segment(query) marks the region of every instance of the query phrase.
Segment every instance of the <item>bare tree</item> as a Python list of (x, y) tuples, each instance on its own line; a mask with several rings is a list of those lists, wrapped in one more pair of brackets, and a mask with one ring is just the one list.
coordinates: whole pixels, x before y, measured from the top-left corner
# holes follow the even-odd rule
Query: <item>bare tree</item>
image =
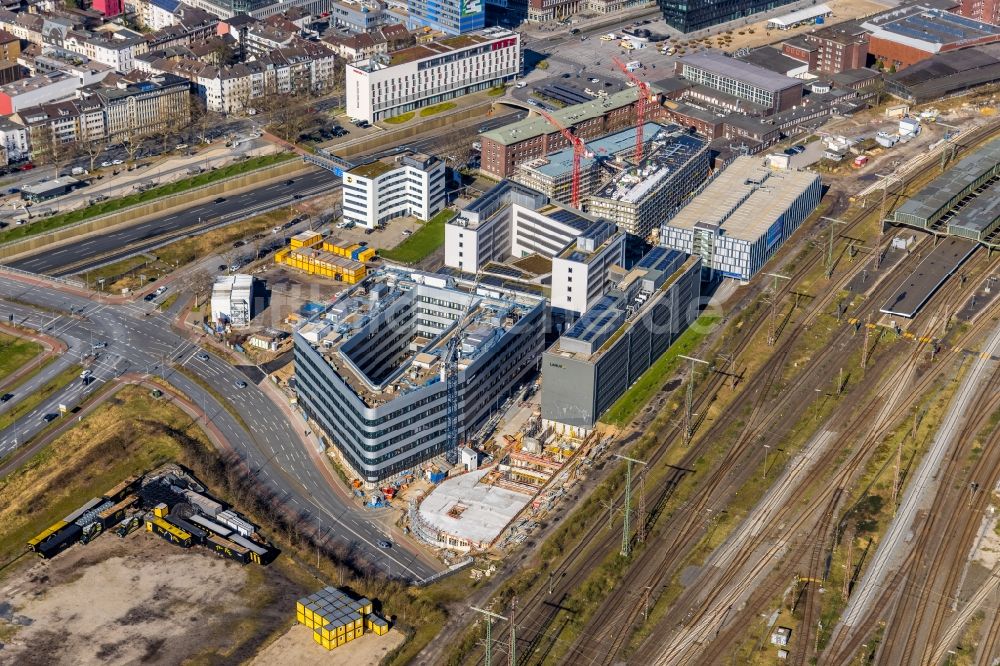
[(89, 158), (89, 171), (94, 171), (96, 160), (107, 148), (107, 143), (104, 138), (95, 138), (80, 145), (80, 152)]
[(127, 154), (129, 163), (134, 162), (137, 154), (147, 137), (146, 128), (139, 128), (131, 127), (121, 136), (121, 143)]

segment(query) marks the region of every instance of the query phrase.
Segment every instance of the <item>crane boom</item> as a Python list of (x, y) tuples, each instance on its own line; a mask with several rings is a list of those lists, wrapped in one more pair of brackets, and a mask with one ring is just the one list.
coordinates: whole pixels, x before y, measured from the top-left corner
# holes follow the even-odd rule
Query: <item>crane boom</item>
[(631, 71), (627, 67), (619, 58), (613, 56), (613, 62), (626, 76), (631, 81), (637, 86), (639, 94), (637, 102), (637, 110), (636, 114), (637, 120), (635, 129), (636, 133), (636, 140), (635, 159), (637, 163), (642, 160), (644, 146), (643, 131), (646, 113), (646, 105), (650, 98), (650, 90), (649, 85), (638, 77)]
[(570, 144), (573, 150), (573, 159), (571, 193), (571, 200), (573, 207), (580, 208), (580, 171), (581, 159), (587, 150), (583, 140), (573, 134), (552, 115), (540, 109), (539, 112), (549, 123), (558, 129), (563, 136)]

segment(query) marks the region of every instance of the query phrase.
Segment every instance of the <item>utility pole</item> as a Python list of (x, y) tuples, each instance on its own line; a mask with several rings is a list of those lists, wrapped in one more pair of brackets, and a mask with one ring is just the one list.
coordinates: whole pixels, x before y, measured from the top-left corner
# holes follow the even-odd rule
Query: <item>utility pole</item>
[(503, 620), (507, 620), (507, 618), (493, 612), (470, 606), (469, 608), (474, 611), (483, 614), (485, 618), (486, 628), (485, 666), (492, 666), (492, 623), (494, 619)]
[(853, 561), (853, 549), (854, 535), (853, 530), (849, 533), (848, 543), (848, 547), (846, 556), (845, 573), (843, 581), (842, 594), (844, 601), (848, 599), (850, 588), (850, 582), (852, 577)]
[(764, 451), (764, 462), (762, 470), (762, 481), (766, 481), (767, 466), (769, 449), (771, 448), (770, 445), (765, 444), (763, 445)]
[(883, 179), (882, 195), (880, 203), (878, 222), (878, 230), (876, 252), (875, 271), (880, 270), (882, 255), (882, 241), (887, 200), (887, 192), (892, 180), (901, 182), (898, 176), (891, 174), (876, 174), (876, 176)]
[(516, 666), (516, 640), (514, 616), (517, 600), (516, 596), (511, 600), (511, 605), (509, 623), (509, 641), (510, 643), (508, 655), (508, 666)]
[(637, 543), (644, 543), (646, 538), (646, 513), (645, 490), (644, 483), (645, 475), (642, 475), (639, 480), (639, 501), (637, 515), (637, 535), (636, 537)]
[(835, 227), (839, 224), (843, 225), (848, 223), (837, 219), (829, 217), (821, 217), (820, 219), (824, 220), (830, 223), (829, 231), (830, 230), (826, 261), (826, 273), (828, 278), (832, 277), (833, 271), (833, 257), (834, 235)]
[(870, 325), (871, 315), (869, 314), (866, 318), (864, 329), (864, 333), (863, 350), (861, 362), (861, 367), (863, 374), (866, 369), (866, 365), (868, 350), (870, 331)]
[(776, 343), (775, 330), (775, 321), (778, 296), (777, 292), (779, 279), (784, 279), (790, 281), (790, 277), (775, 273), (767, 273), (766, 275), (773, 278), (773, 282), (771, 294), (771, 310), (769, 323), (768, 342), (768, 346), (772, 346)]
[(708, 361), (684, 355), (679, 355), (680, 358), (690, 361), (691, 365), (691, 370), (687, 387), (685, 409), (685, 444), (690, 442), (693, 434), (694, 428), (693, 416), (692, 412), (693, 408), (693, 398), (696, 362), (709, 365)]
[(613, 497), (606, 501), (601, 501), (602, 506), (608, 509), (608, 527), (609, 531), (612, 529), (613, 525), (614, 499)]
[(625, 500), (623, 526), (623, 536), (622, 545), (620, 553), (622, 557), (628, 557), (631, 552), (631, 546), (629, 537), (630, 527), (631, 495), (631, 491), (632, 467), (633, 463), (646, 465), (647, 463), (643, 461), (619, 454), (614, 454), (615, 457), (625, 460), (627, 464), (626, 471)]

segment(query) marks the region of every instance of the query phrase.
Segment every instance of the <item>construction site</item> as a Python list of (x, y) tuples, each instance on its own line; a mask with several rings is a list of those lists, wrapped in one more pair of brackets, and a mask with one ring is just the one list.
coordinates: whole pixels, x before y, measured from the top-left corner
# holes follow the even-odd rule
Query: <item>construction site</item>
[(202, 546), (221, 556), (242, 563), (269, 564), (279, 552), (261, 538), (254, 525), (231, 508), (212, 498), (190, 473), (176, 465), (167, 465), (148, 473), (126, 479), (100, 497), (94, 498), (28, 541), (28, 550), (47, 560), (78, 543), (86, 545), (104, 532), (112, 532), (122, 539), (141, 527), (182, 548), (189, 548), (194, 545)]

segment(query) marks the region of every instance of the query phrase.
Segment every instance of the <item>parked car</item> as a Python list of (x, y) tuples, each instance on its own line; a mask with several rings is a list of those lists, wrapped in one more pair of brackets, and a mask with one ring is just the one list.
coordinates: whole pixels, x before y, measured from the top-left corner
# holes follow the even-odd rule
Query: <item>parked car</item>
[(205, 362), (209, 361), (210, 357), (207, 353), (199, 353), (197, 356), (198, 359), (204, 362)]
[(392, 546), (391, 542), (384, 540), (382, 540), (377, 543), (380, 548), (387, 549), (391, 548)]
[(791, 150), (793, 155), (794, 154), (800, 154), (806, 150), (805, 146), (801, 145), (794, 145), (796, 146), (792, 146), (789, 150)]
[(245, 381), (239, 380), (234, 383), (236, 388), (241, 389), (245, 388), (247, 387), (247, 383)]
[(408, 230), (403, 230), (402, 233), (403, 236), (408, 236), (412, 235), (413, 232), (412, 231), (407, 229)]

